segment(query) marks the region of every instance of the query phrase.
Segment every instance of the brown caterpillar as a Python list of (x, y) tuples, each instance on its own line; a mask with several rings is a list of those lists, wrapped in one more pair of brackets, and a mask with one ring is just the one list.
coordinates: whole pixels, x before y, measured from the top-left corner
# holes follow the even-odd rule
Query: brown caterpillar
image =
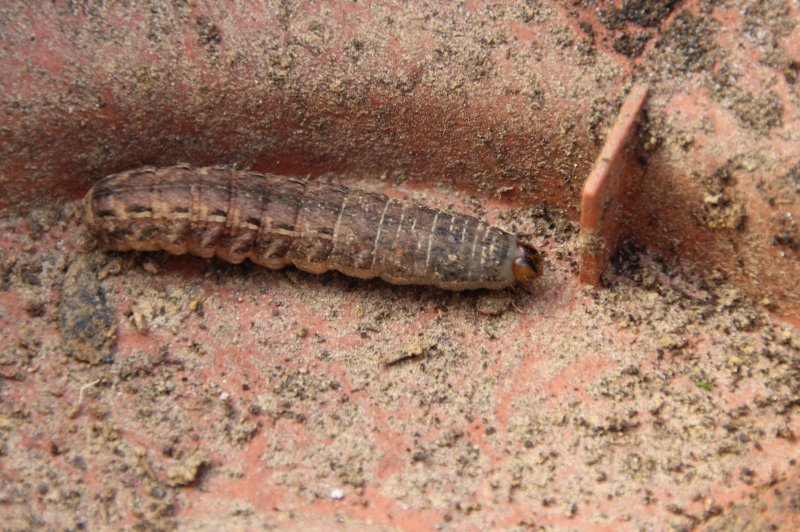
[(84, 199), (86, 225), (105, 247), (114, 250), (164, 250), (173, 254), (189, 253), (204, 257), (216, 256), (236, 264), (247, 258), (260, 265), (278, 269), (290, 264), (316, 274), (334, 269), (357, 278), (379, 277), (391, 283), (431, 285), (450, 290), (486, 288), (500, 289), (518, 282), (529, 282), (541, 274), (542, 262), (538, 251), (517, 241), (517, 237), (474, 217), (444, 211), (338, 185), (216, 167), (200, 168), (183, 165), (158, 169), (149, 167), (108, 176), (95, 184)]

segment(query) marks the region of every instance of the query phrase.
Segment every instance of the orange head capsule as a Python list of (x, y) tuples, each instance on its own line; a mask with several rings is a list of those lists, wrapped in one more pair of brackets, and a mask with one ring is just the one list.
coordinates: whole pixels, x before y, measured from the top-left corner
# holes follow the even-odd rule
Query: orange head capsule
[(543, 262), (541, 254), (535, 249), (528, 245), (520, 243), (518, 246), (521, 255), (514, 259), (512, 266), (513, 275), (516, 281), (522, 283), (528, 283), (540, 276), (543, 272)]

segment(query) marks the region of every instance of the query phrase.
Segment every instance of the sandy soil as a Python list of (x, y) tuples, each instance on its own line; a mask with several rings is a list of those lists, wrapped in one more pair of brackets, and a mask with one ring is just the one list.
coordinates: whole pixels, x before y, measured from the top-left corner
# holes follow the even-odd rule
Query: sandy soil
[(79, 223), (79, 203), (46, 203), (26, 213), (5, 212), (2, 219), (0, 321), (3, 330), (0, 390), (0, 496), (7, 529), (120, 527), (142, 529), (239, 527), (435, 528), (439, 529), (616, 526), (689, 528), (711, 520), (731, 505), (797, 475), (800, 333), (769, 318), (769, 301), (752, 302), (715, 272), (695, 276), (631, 243), (622, 248), (598, 292), (577, 284), (577, 229), (563, 214), (543, 207), (514, 209), (461, 194), (350, 180), (345, 183), (486, 217), (531, 239), (546, 252), (547, 273), (535, 286), (511, 291), (460, 293), (350, 279), (334, 272), (316, 277), (290, 268), (280, 271), (163, 254), (121, 254), (98, 251)]
[[(466, 2), (445, 10), (437, 2), (310, 2), (234, 0), (224, 4), (193, 1), (27, 3), (7, 1), (0, 11), (0, 514), (1, 529), (303, 529), (307, 530), (624, 529), (800, 529), (800, 332), (774, 317), (795, 315), (798, 307), (800, 165), (797, 156), (800, 61), (796, 1), (682, 0)], [(320, 276), (162, 254), (119, 254), (100, 251), (81, 227), (79, 196), (100, 176), (146, 164), (179, 163), (233, 165), (284, 174), (324, 176), (355, 186), (479, 216), (526, 236), (546, 253), (546, 274), (531, 287), (498, 292), (450, 293), (426, 287), (401, 287), (329, 273)], [(581, 187), (630, 83), (650, 83), (648, 118), (637, 153), (648, 168), (628, 221), (637, 241), (622, 245), (598, 291), (579, 284), (577, 215)]]

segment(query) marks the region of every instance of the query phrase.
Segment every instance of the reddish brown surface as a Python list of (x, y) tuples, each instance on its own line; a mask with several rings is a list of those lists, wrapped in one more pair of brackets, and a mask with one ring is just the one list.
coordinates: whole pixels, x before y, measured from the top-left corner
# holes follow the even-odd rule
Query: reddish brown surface
[(144, 164), (234, 164), (285, 174), (336, 172), (375, 178), (382, 176), (431, 184), (450, 183), (527, 205), (565, 206), (577, 217), (580, 190), (631, 78), (651, 85), (649, 136), (643, 139), (650, 163), (632, 213), (631, 232), (643, 244), (707, 270), (718, 268), (757, 298), (770, 297), (783, 316), (795, 317), (800, 306), (797, 220), (799, 31), (797, 6), (787, 2), (717, 6), (698, 1), (675, 2), (653, 1), (568, 7), (559, 2), (501, 5), (472, 2), (451, 9), (424, 4), (235, 2), (228, 6), (199, 2), (132, 7), (73, 3), (28, 7), (26, 2), (10, 2), (2, 14), (4, 46), (0, 54), (2, 100), (0, 201), (7, 205), (37, 197), (38, 189), (54, 190), (76, 197), (102, 175)]
[[(797, 515), (800, 335), (769, 314), (796, 320), (800, 301), (798, 234), (800, 28), (796, 2), (542, 2), (453, 4), (410, 2), (46, 3), (6, 2), (0, 13), (0, 329), (0, 513), (8, 528), (236, 528), (465, 529), (488, 528), (685, 528), (743, 523), (790, 526)], [(184, 258), (106, 254), (94, 249), (77, 222), (77, 200), (101, 175), (145, 164), (178, 163), (236, 165), (294, 175), (334, 173), (345, 183), (487, 217), (546, 251), (546, 276), (530, 290), (493, 294), (459, 294), (260, 269)], [(596, 292), (577, 281), (579, 192), (633, 81), (651, 86), (641, 151), (647, 169), (632, 198), (628, 230), (643, 248), (624, 244)], [(74, 337), (81, 323), (102, 324), (105, 315), (117, 329), (100, 327), (86, 349)], [(108, 305), (82, 306), (99, 286)]]
[[(792, 489), (796, 484), (800, 339), (796, 331), (770, 323), (768, 316), (716, 275), (697, 278), (629, 248), (600, 293), (582, 287), (577, 278), (577, 229), (560, 215), (488, 206), (488, 218), (535, 235), (533, 243), (548, 252), (545, 277), (529, 291), (457, 294), (354, 280), (337, 275), (318, 276), (162, 255), (107, 254), (93, 249), (71, 213), (78, 203), (32, 211), (21, 225), (11, 217), (3, 221), (0, 321), (5, 334), (0, 348), (3, 377), (0, 428), (2, 438), (0, 507), (12, 529), (59, 524), (124, 527), (322, 527), (342, 523), (350, 530), (381, 525), (393, 529), (519, 527), (688, 527), (709, 521), (778, 481)], [(64, 287), (77, 285), (85, 290), (103, 289), (117, 332), (115, 348), (100, 360), (90, 348), (65, 357), (72, 328), (64, 326), (63, 311), (85, 313)], [(442, 197), (406, 189), (378, 190), (472, 213), (470, 197), (451, 205)], [(791, 503), (754, 516), (763, 522), (785, 522)]]

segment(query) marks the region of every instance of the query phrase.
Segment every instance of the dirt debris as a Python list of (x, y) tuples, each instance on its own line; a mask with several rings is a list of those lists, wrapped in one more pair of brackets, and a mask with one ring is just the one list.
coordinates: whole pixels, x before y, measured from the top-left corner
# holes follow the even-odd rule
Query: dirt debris
[(614, 40), (613, 47), (615, 51), (624, 55), (630, 58), (634, 58), (640, 56), (643, 52), (647, 43), (650, 39), (652, 35), (645, 33), (639, 33), (635, 34), (625, 33)]
[(632, 23), (641, 27), (654, 27), (659, 25), (672, 11), (679, 0), (624, 0), (620, 7), (611, 6), (600, 10), (599, 16), (604, 25), (611, 29), (618, 29), (622, 27), (627, 23)]
[(709, 175), (696, 180), (704, 187), (705, 193), (702, 199), (702, 206), (698, 216), (706, 226), (712, 229), (718, 229), (741, 230), (745, 228), (746, 212), (743, 202), (734, 196), (732, 192), (735, 184), (734, 174), (741, 167), (733, 161), (717, 169)]
[(669, 24), (648, 55), (648, 59), (653, 63), (649, 71), (651, 76), (657, 79), (666, 76), (686, 76), (692, 73), (701, 72), (710, 72), (717, 54), (717, 50), (713, 43), (713, 37), (716, 26), (710, 18), (700, 15), (696, 15), (688, 11), (681, 11)]
[(501, 315), (511, 308), (513, 301), (511, 296), (505, 292), (500, 294), (490, 294), (479, 297), (476, 303), (476, 310), (479, 314), (487, 316), (497, 316)]
[(196, 452), (180, 462), (176, 464), (172, 464), (167, 467), (165, 472), (167, 477), (166, 484), (171, 487), (186, 486), (197, 481), (202, 468), (208, 465), (210, 461), (207, 455), (202, 452)]
[(763, 95), (756, 95), (742, 88), (738, 80), (739, 75), (730, 64), (726, 63), (714, 73), (712, 80), (712, 94), (725, 108), (730, 109), (739, 122), (743, 127), (751, 129), (763, 134), (767, 134), (773, 129), (780, 128), (783, 124), (783, 116), (784, 110), (780, 98), (771, 90), (765, 90)]
[(83, 257), (79, 257), (70, 265), (65, 277), (62, 296), (59, 304), (62, 344), (65, 354), (79, 360), (93, 364), (110, 361), (116, 341), (116, 325), (110, 308), (107, 303), (104, 289), (98, 285), (97, 280), (93, 274), (91, 263)]

